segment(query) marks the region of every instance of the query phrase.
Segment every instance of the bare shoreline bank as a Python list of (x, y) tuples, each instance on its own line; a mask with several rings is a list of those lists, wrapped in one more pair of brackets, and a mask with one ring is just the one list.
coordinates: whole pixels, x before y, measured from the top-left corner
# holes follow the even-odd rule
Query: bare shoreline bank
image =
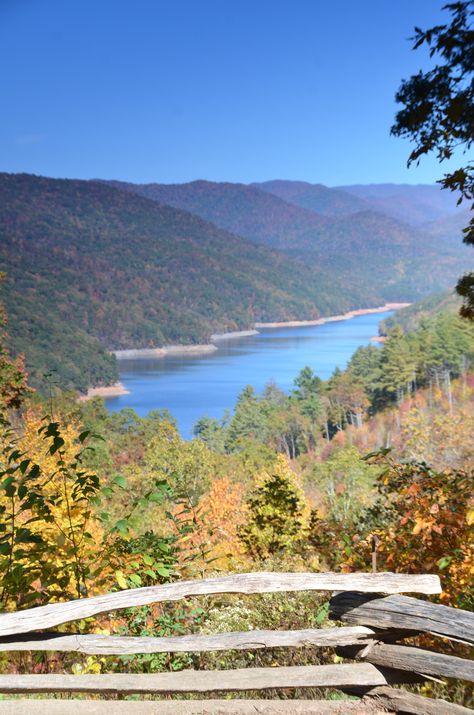
[(259, 323), (254, 324), (256, 328), (269, 328), (292, 327), (317, 326), (332, 322), (335, 322), (352, 319), (352, 318), (367, 314), (381, 313), (390, 310), (397, 310), (412, 305), (409, 303), (386, 303), (385, 305), (375, 308), (360, 309), (349, 311), (347, 313), (334, 316), (330, 316), (313, 320)]
[(259, 334), (259, 331), (255, 329), (248, 329), (250, 330), (234, 331), (216, 334), (211, 335), (210, 339), (212, 343), (226, 340), (239, 338), (244, 337), (250, 337)]
[(130, 394), (130, 391), (126, 389), (121, 382), (117, 382), (112, 385), (99, 387), (89, 388), (86, 394), (79, 396), (78, 401), (85, 401), (97, 396), (105, 398), (109, 398), (114, 397)]
[(118, 360), (139, 359), (151, 359), (162, 358), (169, 356), (202, 355), (215, 352), (218, 348), (212, 344), (203, 344), (199, 345), (176, 345), (164, 346), (160, 348), (153, 348), (131, 349), (112, 351)]
[(224, 333), (217, 333), (210, 336), (210, 343), (206, 344), (188, 345), (170, 345), (157, 348), (144, 348), (117, 350), (112, 351), (118, 360), (141, 359), (152, 359), (163, 358), (167, 356), (185, 356), (189, 355), (194, 356), (210, 354), (218, 350), (218, 347), (213, 343), (227, 340), (253, 336), (258, 334), (258, 330), (254, 329), (235, 331)]

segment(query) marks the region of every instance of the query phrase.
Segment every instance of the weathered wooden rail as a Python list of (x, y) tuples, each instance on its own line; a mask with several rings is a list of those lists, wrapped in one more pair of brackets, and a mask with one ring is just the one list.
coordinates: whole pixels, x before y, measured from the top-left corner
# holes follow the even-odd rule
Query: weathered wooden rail
[(258, 572), (180, 582), (157, 586), (132, 589), (64, 603), (57, 603), (17, 612), (0, 614), (0, 636), (46, 628), (120, 609), (160, 602), (181, 600), (187, 597), (194, 596), (220, 594), (249, 594), (308, 591), (353, 591), (373, 593), (395, 594), (405, 592), (413, 592), (425, 594), (435, 594), (441, 592), (439, 579), (431, 575), (410, 575), (389, 573), (361, 574), (315, 573), (289, 573)]
[[(337, 653), (354, 662), (332, 665), (316, 665), (225, 670), (188, 670), (170, 673), (77, 675), (61, 674), (18, 674), (0, 675), (0, 693), (21, 694), (52, 693), (63, 694), (88, 693), (124, 696), (130, 694), (160, 695), (316, 688), (333, 688), (360, 696), (357, 701), (273, 700), (168, 700), (126, 701), (62, 699), (49, 700), (21, 700), (0, 700), (0, 713), (113, 713), (239, 713), (371, 713), (394, 712), (428, 715), (459, 715), (474, 711), (440, 700), (430, 699), (387, 686), (422, 682), (428, 679), (444, 677), (474, 681), (474, 664), (469, 660), (422, 649), (398, 642), (419, 633), (429, 633), (465, 643), (474, 643), (474, 614), (399, 595), (403, 593), (436, 594), (442, 590), (437, 576), (382, 573), (366, 574), (250, 573), (136, 589), (0, 615), (0, 651), (49, 651), (109, 655), (168, 652), (192, 652), (275, 648), (334, 647)], [(48, 631), (55, 626), (115, 610), (157, 602), (174, 601), (194, 596), (230, 593), (247, 594), (309, 591), (337, 591), (330, 601), (331, 618), (342, 621), (343, 627), (289, 631), (266, 630), (210, 635), (187, 635), (175, 637), (128, 637)]]

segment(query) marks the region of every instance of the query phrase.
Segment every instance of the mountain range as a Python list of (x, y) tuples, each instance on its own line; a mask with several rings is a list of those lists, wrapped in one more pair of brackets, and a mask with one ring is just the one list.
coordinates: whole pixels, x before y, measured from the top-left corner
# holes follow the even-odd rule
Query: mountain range
[[(451, 201), (437, 198), (439, 187), (398, 187), (360, 187), (331, 188), (303, 182), (277, 181), (251, 185), (200, 181), (175, 185), (53, 179), (24, 174), (0, 174), (0, 266), (7, 275), (1, 294), (11, 319), (8, 327), (13, 353), (24, 352), (32, 383), (44, 390), (50, 372), (61, 387), (85, 390), (88, 386), (113, 382), (117, 377), (117, 365), (110, 350), (208, 342), (212, 333), (253, 327), (254, 322), (310, 319), (381, 304), (388, 300), (410, 301), (452, 285), (471, 257), (458, 232), (466, 215)], [(411, 204), (410, 220), (402, 221), (394, 217), (402, 202)], [(385, 213), (373, 201), (385, 200)]]
[(379, 211), (407, 223), (414, 225), (420, 225), (463, 210), (456, 204), (460, 194), (443, 190), (438, 185), (380, 184), (342, 186), (338, 189), (369, 204), (373, 210)]
[(278, 196), (286, 201), (328, 216), (346, 215), (370, 210), (385, 214), (411, 225), (420, 225), (449, 215), (461, 213), (457, 205), (458, 195), (442, 190), (436, 185), (414, 185), (378, 184), (345, 186), (330, 188), (320, 184), (313, 184), (306, 182), (277, 180), (253, 184), (256, 187)]
[[(185, 184), (134, 184), (114, 181), (115, 187), (191, 212), (229, 231), (275, 249), (342, 280), (349, 295), (355, 289), (358, 294), (370, 292), (376, 301), (416, 300), (427, 294), (452, 286), (470, 256), (469, 249), (462, 244), (457, 218), (460, 213), (454, 197), (435, 199), (443, 191), (437, 186), (415, 187), (410, 200), (413, 207), (421, 205), (420, 211), (428, 221), (415, 225), (374, 209), (370, 201), (373, 189), (369, 187), (368, 198), (356, 197), (345, 191), (302, 182), (276, 181), (250, 185), (196, 181)], [(402, 186), (399, 193), (389, 185), (381, 185), (381, 193), (387, 203), (393, 198), (391, 215), (398, 212), (400, 196), (406, 201), (407, 188)], [(438, 222), (445, 222), (445, 233), (439, 231)]]

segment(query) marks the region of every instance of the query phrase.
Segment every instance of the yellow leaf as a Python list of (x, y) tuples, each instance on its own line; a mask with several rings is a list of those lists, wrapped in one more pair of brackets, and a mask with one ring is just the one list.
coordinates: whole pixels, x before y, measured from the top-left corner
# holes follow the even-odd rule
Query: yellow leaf
[(125, 589), (129, 588), (126, 580), (122, 572), (123, 571), (116, 571), (115, 573), (115, 577), (118, 584), (121, 588)]

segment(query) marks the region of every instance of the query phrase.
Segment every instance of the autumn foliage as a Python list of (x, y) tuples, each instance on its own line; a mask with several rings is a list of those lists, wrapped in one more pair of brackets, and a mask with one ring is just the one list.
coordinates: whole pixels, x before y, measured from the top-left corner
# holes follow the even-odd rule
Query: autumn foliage
[(241, 563), (244, 552), (243, 544), (239, 537), (239, 530), (245, 522), (248, 515), (248, 508), (244, 500), (243, 485), (232, 483), (228, 477), (215, 478), (210, 484), (209, 490), (199, 501), (194, 509), (190, 503), (182, 503), (175, 508), (175, 517), (182, 529), (177, 543), (180, 555), (180, 564), (183, 565), (192, 560), (196, 567), (202, 568), (211, 564), (213, 568), (227, 570)]
[(379, 494), (390, 506), (390, 518), (385, 528), (375, 530), (380, 540), (378, 549), (381, 568), (408, 573), (439, 573), (442, 579), (443, 589), (442, 599), (445, 603), (463, 608), (472, 608), (473, 602), (471, 587), (474, 575), (474, 474), (463, 471), (447, 470), (435, 471), (425, 464), (400, 464), (391, 459), (381, 456), (386, 466), (380, 479)]

